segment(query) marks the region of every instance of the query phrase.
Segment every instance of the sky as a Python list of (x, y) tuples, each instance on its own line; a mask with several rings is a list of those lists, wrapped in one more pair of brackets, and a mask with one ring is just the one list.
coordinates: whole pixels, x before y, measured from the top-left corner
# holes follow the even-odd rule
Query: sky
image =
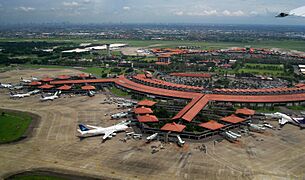
[(274, 16), (283, 11), (287, 12), (292, 9), (305, 5), (305, 0), (0, 0), (0, 23), (8, 23), (12, 24), (19, 23), (60, 23), (65, 22), (86, 24), (87, 23), (179, 23), (196, 23), (235, 24), (272, 24), (295, 25), (305, 25), (305, 18), (298, 17), (274, 18)]

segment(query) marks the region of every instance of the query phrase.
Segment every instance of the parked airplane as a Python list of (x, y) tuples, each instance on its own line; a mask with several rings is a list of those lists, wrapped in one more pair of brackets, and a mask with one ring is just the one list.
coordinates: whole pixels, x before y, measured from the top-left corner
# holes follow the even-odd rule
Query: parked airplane
[(62, 91), (58, 91), (56, 92), (51, 96), (47, 96), (41, 95), (40, 101), (46, 101), (50, 100), (53, 101), (54, 99), (58, 99), (61, 92)]
[(185, 140), (184, 142), (181, 137), (179, 136), (181, 135), (177, 135), (178, 143), (179, 146), (183, 146), (185, 144)]
[(122, 108), (130, 108), (135, 106), (131, 103), (121, 103), (117, 105), (119, 106), (117, 107)]
[(10, 92), (10, 98), (21, 98), (28, 97), (32, 94), (27, 93), (19, 94), (15, 94), (12, 92)]
[(230, 133), (226, 131), (227, 132), (225, 132), (222, 134), (225, 138), (226, 139), (231, 142), (233, 142), (237, 141), (237, 137)]
[(23, 77), (19, 78), (21, 79), (21, 82), (26, 83), (31, 83), (33, 81), (29, 79), (23, 79)]
[(241, 135), (231, 131), (227, 131), (234, 136), (238, 137), (236, 138), (241, 138)]
[(149, 136), (146, 138), (147, 142), (150, 142), (157, 138), (158, 134), (159, 133), (155, 133), (153, 134), (150, 136)]
[[(128, 125), (129, 124), (131, 123), (129, 122), (124, 121), (120, 123), (106, 128), (94, 126), (88, 125), (79, 124), (79, 129), (76, 130), (82, 135), (79, 137), (88, 137), (100, 135), (105, 135), (101, 138), (104, 140), (108, 138), (110, 138), (116, 135), (116, 132), (127, 131), (125, 130), (129, 128)], [(90, 128), (92, 129), (89, 129)]]
[(112, 120), (113, 119), (126, 118), (128, 114), (128, 112), (122, 112), (118, 113), (111, 115)]
[(14, 85), (8, 89), (13, 90), (19, 90), (23, 89), (23, 86), (21, 85)]
[(91, 97), (95, 96), (95, 92), (93, 91), (88, 91), (88, 93), (87, 93), (89, 97)]
[(38, 94), (40, 91), (41, 90), (35, 90), (28, 92), (30, 95)]
[(286, 124), (286, 123), (290, 123), (300, 126), (304, 126), (305, 124), (305, 118), (297, 118), (291, 117), (283, 113), (277, 112), (273, 114), (273, 118), (274, 117), (279, 119), (279, 124), (282, 126)]
[(257, 132), (262, 132), (266, 130), (265, 126), (264, 128), (263, 125), (249, 123), (248, 126), (249, 124), (249, 130)]
[(10, 84), (6, 84), (0, 83), (0, 88), (9, 88), (13, 87), (13, 85), (9, 83)]

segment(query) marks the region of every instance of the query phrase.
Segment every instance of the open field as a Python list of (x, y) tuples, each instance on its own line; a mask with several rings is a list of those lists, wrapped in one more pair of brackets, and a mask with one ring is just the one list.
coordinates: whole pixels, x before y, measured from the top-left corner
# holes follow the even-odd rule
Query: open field
[[(119, 112), (115, 104), (100, 104), (106, 96), (101, 93), (92, 98), (85, 96), (77, 95), (73, 97), (63, 95), (60, 99), (50, 102), (39, 103), (39, 95), (17, 100), (9, 99), (6, 90), (0, 89), (0, 104), (1, 108), (27, 111), (42, 116), (38, 127), (33, 130), (32, 137), (22, 142), (6, 145), (0, 145), (0, 177), (31, 169), (44, 168), (70, 172), (74, 172), (79, 175), (88, 175), (102, 179), (158, 179), (162, 180), (175, 179), (259, 179), (303, 179), (305, 175), (304, 171), (305, 165), (305, 132), (292, 125), (285, 125), (282, 130), (268, 130), (263, 134), (253, 133), (253, 136), (243, 136), (238, 144), (232, 144), (226, 141), (221, 141), (214, 146), (212, 140), (207, 142), (188, 143), (182, 148), (177, 147), (176, 144), (164, 144), (165, 149), (152, 155), (150, 145), (155, 145), (159, 142), (147, 144), (142, 140), (130, 140), (125, 143), (118, 140), (126, 136), (122, 133), (102, 144), (101, 137), (94, 137), (81, 140), (76, 137), (77, 133), (76, 129), (78, 122), (106, 127), (117, 122), (104, 114)], [(17, 75), (16, 71), (1, 73), (0, 77), (6, 82), (19, 80), (21, 74), (25, 77), (30, 77), (31, 74), (46, 74), (50, 75), (54, 74), (79, 73), (79, 71), (67, 69), (40, 69), (36, 70), (19, 70)], [(207, 146), (207, 154), (203, 153), (196, 148), (203, 143)], [(276, 122), (269, 122), (277, 127)]]
[(175, 40), (177, 41), (154, 40), (133, 40), (111, 39), (107, 40), (97, 39), (74, 39), (64, 40), (60, 38), (52, 38), (30, 39), (25, 39), (21, 38), (21, 39), (16, 38), (12, 39), (8, 38), (0, 38), (0, 42), (12, 42), (35, 41), (57, 42), (76, 43), (78, 44), (83, 43), (125, 43), (133, 47), (166, 47), (189, 46), (199, 46), (203, 49), (218, 49), (232, 47), (242, 47), (250, 45), (251, 47), (260, 48), (275, 48), (290, 49), (302, 51), (305, 51), (305, 45), (303, 41), (287, 40), (277, 41), (273, 40), (267, 41), (260, 41), (244, 43), (234, 42), (221, 42), (189, 41), (181, 41)]
[(21, 113), (19, 114), (2, 111), (0, 111), (1, 115), (0, 116), (0, 143), (5, 143), (17, 140), (22, 137), (22, 136), (25, 132), (29, 126), (31, 122), (31, 117), (25, 113)]
[(271, 75), (276, 76), (285, 75), (284, 69), (284, 65), (280, 64), (262, 64), (246, 63), (242, 68), (238, 69), (237, 73), (249, 73), (263, 75)]

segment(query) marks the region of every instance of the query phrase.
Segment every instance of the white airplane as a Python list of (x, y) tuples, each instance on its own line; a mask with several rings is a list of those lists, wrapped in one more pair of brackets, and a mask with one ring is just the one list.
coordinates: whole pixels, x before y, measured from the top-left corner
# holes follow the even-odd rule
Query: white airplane
[(8, 89), (13, 90), (19, 90), (23, 89), (23, 86), (21, 85), (14, 85)]
[(122, 108), (130, 108), (135, 106), (131, 103), (121, 103), (117, 105), (119, 106), (117, 107)]
[(229, 133), (237, 137), (237, 138), (241, 138), (241, 135), (231, 131), (228, 131)]
[(185, 144), (185, 140), (184, 142), (181, 137), (179, 136), (181, 135), (177, 135), (178, 143), (179, 146), (183, 146)]
[(113, 119), (126, 118), (128, 114), (128, 112), (122, 112), (118, 113), (111, 115), (112, 120)]
[(19, 94), (15, 94), (11, 92), (10, 93), (10, 98), (21, 98), (28, 97), (32, 94), (27, 93)]
[(62, 91), (58, 91), (56, 92), (51, 96), (46, 96), (42, 95), (40, 99), (40, 101), (46, 101), (50, 100), (53, 101), (54, 99), (58, 99), (61, 92)]
[(297, 125), (304, 125), (305, 123), (305, 118), (294, 118), (287, 115), (283, 113), (277, 112), (273, 114), (274, 119), (275, 118), (278, 118), (279, 120), (279, 124), (282, 126), (286, 124), (287, 123), (291, 123)]
[[(131, 123), (129, 122), (124, 121), (120, 123), (106, 128), (94, 126), (88, 125), (79, 124), (79, 129), (76, 130), (82, 135), (79, 137), (87, 137), (101, 135), (105, 135), (101, 138), (104, 140), (107, 140), (105, 139), (110, 138), (116, 135), (116, 132), (127, 131), (125, 130), (129, 128), (128, 125), (129, 124)], [(89, 129), (90, 128), (92, 129)]]
[(38, 81), (38, 78), (31, 76), (32, 81)]
[(248, 126), (249, 124), (249, 130), (257, 132), (262, 132), (266, 130), (265, 126), (264, 128), (263, 125), (249, 123)]
[(28, 92), (30, 95), (38, 94), (40, 91), (41, 90), (35, 90)]
[(13, 86), (13, 85), (9, 83), (10, 84), (6, 84), (0, 83), (0, 88), (12, 88)]
[(153, 134), (150, 136), (149, 136), (146, 138), (147, 142), (150, 142), (157, 138), (158, 134), (159, 133), (155, 133)]
[(33, 81), (29, 79), (23, 79), (21, 76), (20, 80), (21, 78), (21, 82), (26, 83), (31, 83)]
[(88, 93), (87, 93), (89, 97), (91, 97), (95, 96), (95, 92), (93, 91), (88, 91)]
[(230, 133), (226, 131), (227, 132), (225, 132), (222, 134), (228, 141), (233, 142), (237, 141), (237, 137)]

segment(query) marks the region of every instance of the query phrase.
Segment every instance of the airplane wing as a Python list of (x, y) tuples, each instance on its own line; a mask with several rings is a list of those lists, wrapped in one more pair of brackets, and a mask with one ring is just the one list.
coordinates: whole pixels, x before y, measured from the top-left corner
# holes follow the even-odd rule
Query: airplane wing
[(95, 129), (102, 128), (100, 127), (90, 125), (86, 125), (87, 127)]
[(113, 132), (114, 134), (114, 130), (109, 131), (105, 132), (105, 133), (102, 139), (104, 140), (108, 138)]
[(286, 124), (286, 123), (290, 121), (284, 118), (280, 118), (282, 119), (279, 119), (279, 124), (282, 125)]
[(297, 8), (290, 11), (289, 14), (295, 16), (305, 17), (305, 6), (303, 6), (298, 8)]

